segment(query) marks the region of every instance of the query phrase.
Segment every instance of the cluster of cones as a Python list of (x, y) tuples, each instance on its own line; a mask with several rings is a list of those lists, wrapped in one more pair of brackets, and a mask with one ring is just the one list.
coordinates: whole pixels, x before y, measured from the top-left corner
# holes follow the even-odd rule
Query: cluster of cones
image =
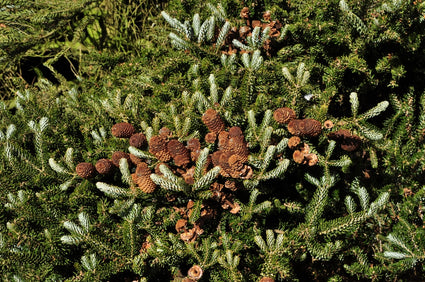
[(294, 151), (293, 156), (294, 161), (300, 164), (306, 164), (310, 166), (313, 166), (317, 164), (319, 160), (317, 155), (313, 153), (310, 153), (310, 149), (307, 143), (301, 142), (301, 137), (316, 137), (321, 133), (322, 127), (321, 123), (319, 121), (312, 119), (296, 119), (296, 114), (294, 110), (286, 107), (282, 107), (275, 110), (273, 114), (274, 119), (277, 123), (282, 124), (287, 124), (287, 128), (289, 132), (293, 135), (288, 141), (288, 147)]
[(218, 139), (218, 149), (211, 154), (211, 160), (214, 166), (218, 166), (221, 168), (220, 173), (223, 177), (228, 177), (244, 179), (248, 179), (252, 177), (253, 173), (252, 168), (247, 164), (249, 153), (248, 145), (245, 139), (241, 128), (237, 127), (232, 127), (227, 131), (225, 131), (225, 126), (224, 122), (219, 115), (214, 109), (209, 109), (202, 115), (202, 120), (209, 130), (205, 137), (205, 141), (208, 143), (215, 143)]
[[(202, 203), (201, 209), (200, 216), (192, 225), (189, 220), (194, 209), (194, 205), (195, 203), (190, 199), (186, 207), (187, 208), (180, 208), (174, 207), (175, 211), (180, 214), (182, 218), (177, 221), (175, 227), (176, 231), (180, 234), (180, 239), (186, 242), (192, 242), (196, 240), (198, 236), (202, 234), (205, 231), (201, 228), (205, 225), (205, 223), (209, 221), (216, 216), (216, 210)], [(188, 226), (191, 225), (192, 227)]]
[(293, 135), (301, 137), (315, 137), (319, 135), (322, 130), (322, 126), (320, 122), (314, 119), (308, 119), (310, 118), (302, 119), (297, 119), (295, 111), (292, 108), (282, 107), (275, 110), (273, 114), (273, 117), (276, 122), (280, 124), (287, 124), (287, 128), (289, 132)]
[[(280, 124), (286, 124), (289, 132), (293, 135), (288, 142), (288, 147), (294, 150), (293, 157), (294, 161), (301, 164), (307, 164), (311, 166), (315, 165), (318, 161), (317, 155), (310, 152), (308, 144), (301, 142), (301, 138), (306, 138), (317, 137), (322, 131), (322, 125), (318, 120), (306, 118), (304, 119), (297, 119), (295, 111), (292, 108), (282, 107), (275, 110), (273, 114), (273, 117), (276, 122)], [(351, 133), (348, 129), (339, 129), (339, 130), (332, 132), (327, 135), (329, 139), (334, 140), (339, 142), (342, 149), (346, 151), (354, 151), (361, 145), (362, 141), (360, 137)], [(335, 126), (331, 120), (324, 121), (323, 127), (329, 130)]]
[(237, 52), (237, 48), (233, 45), (232, 41), (235, 39), (245, 44), (248, 36), (252, 36), (252, 32), (256, 27), (260, 27), (263, 30), (268, 27), (270, 28), (269, 39), (266, 40), (263, 46), (262, 46), (268, 56), (270, 56), (272, 52), (273, 48), (273, 39), (280, 37), (280, 29), (284, 26), (277, 20), (272, 20), (270, 11), (266, 11), (263, 15), (263, 20), (255, 20), (251, 19), (249, 7), (244, 7), (240, 13), (241, 18), (243, 19), (245, 24), (238, 29), (235, 27), (230, 30), (226, 38), (225, 43), (228, 47), (228, 49), (225, 53), (232, 54)]

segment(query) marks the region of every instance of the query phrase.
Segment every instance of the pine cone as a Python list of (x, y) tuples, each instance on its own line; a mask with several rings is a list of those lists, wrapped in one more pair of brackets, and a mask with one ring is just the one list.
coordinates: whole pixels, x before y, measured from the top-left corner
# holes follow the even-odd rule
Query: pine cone
[(136, 170), (135, 172), (136, 176), (141, 177), (149, 177), (151, 173), (151, 171), (147, 164), (148, 163), (142, 162), (137, 165)]
[(193, 175), (194, 177), (195, 167), (196, 166), (192, 166), (192, 167), (186, 170), (182, 175), (182, 176), (187, 184), (194, 184), (195, 181)]
[(154, 136), (150, 139), (149, 144), (149, 152), (154, 155), (159, 160), (163, 162), (168, 162), (171, 158), (171, 156), (167, 148), (167, 142), (163, 137), (159, 136)]
[(229, 138), (238, 137), (244, 137), (243, 134), (243, 133), (240, 127), (238, 127), (234, 126), (229, 129), (228, 134)]
[(156, 185), (152, 180), (150, 177), (151, 173), (151, 171), (146, 163), (143, 162), (139, 164), (138, 163), (135, 173), (132, 174), (132, 179), (134, 183), (138, 185), (138, 186), (142, 191), (146, 193), (151, 193), (155, 191)]
[(290, 122), (291, 120), (296, 118), (296, 114), (295, 111), (290, 108), (284, 107), (274, 110), (273, 117), (277, 123), (278, 122), (280, 124), (286, 124)]
[(132, 146), (139, 149), (146, 145), (147, 141), (146, 136), (142, 133), (135, 133), (137, 134), (134, 134), (130, 137), (129, 142), (130, 146)]
[(96, 162), (95, 167), (96, 169), (99, 174), (105, 175), (109, 174), (113, 171), (114, 167), (114, 165), (112, 161), (108, 159), (100, 159)]
[(201, 150), (201, 144), (198, 138), (193, 138), (187, 141), (187, 147), (190, 151), (191, 159), (192, 161), (196, 161), (197, 160)]
[(134, 165), (138, 165), (140, 163), (144, 161), (142, 159), (138, 157), (133, 154), (129, 154), (130, 159), (131, 161)]
[(293, 160), (297, 163), (301, 164), (305, 164), (305, 160), (304, 156), (306, 156), (301, 151), (297, 150), (295, 150), (293, 154)]
[(243, 169), (245, 161), (244, 160), (240, 155), (234, 154), (230, 156), (228, 160), (228, 163), (232, 169), (232, 170), (239, 171)]
[(198, 280), (202, 277), (203, 273), (203, 272), (202, 268), (198, 265), (194, 265), (188, 270), (188, 274), (189, 278), (196, 280)]
[(210, 144), (214, 144), (217, 138), (217, 134), (214, 132), (210, 132), (206, 134), (205, 137), (205, 142)]
[(228, 142), (229, 149), (228, 150), (242, 157), (245, 163), (246, 162), (248, 161), (249, 151), (247, 144), (244, 139), (242, 136), (242, 138), (238, 137), (232, 137), (234, 138), (230, 138)]
[(326, 120), (324, 123), (324, 127), (327, 129), (329, 129), (333, 128), (334, 124), (331, 120)]
[(111, 131), (112, 131), (112, 135), (119, 138), (129, 138), (135, 133), (135, 129), (133, 125), (129, 123), (123, 122), (122, 123), (118, 123), (112, 126)]
[(219, 132), (224, 130), (225, 126), (224, 122), (223, 121), (219, 115), (215, 110), (210, 108), (203, 114), (202, 119), (202, 120), (209, 130), (210, 132), (214, 132), (218, 134)]
[(321, 132), (321, 124), (319, 121), (312, 119), (294, 119), (289, 122), (288, 126), (288, 130), (291, 134), (302, 137), (313, 137), (318, 136)]
[(179, 219), (176, 224), (175, 227), (175, 228), (178, 233), (185, 230), (185, 228), (187, 224), (187, 220), (185, 219)]
[(263, 13), (263, 20), (267, 22), (270, 22), (271, 18), (271, 12), (269, 11), (267, 11)]
[(243, 26), (239, 28), (239, 37), (245, 39), (249, 34), (250, 36), (251, 30), (252, 29), (248, 26)]
[(167, 139), (171, 137), (172, 136), (172, 132), (169, 128), (165, 127), (162, 127), (159, 131), (159, 135), (164, 138)]
[(229, 140), (229, 133), (226, 131), (221, 131), (218, 136), (218, 146), (220, 150), (229, 150), (228, 142)]
[(301, 143), (301, 139), (297, 136), (292, 136), (288, 141), (288, 147), (293, 150)]
[(190, 163), (190, 153), (188, 149), (179, 141), (176, 139), (172, 139), (174, 140), (170, 140), (167, 144), (167, 149), (170, 154), (172, 157), (176, 166), (185, 166)]
[(84, 163), (79, 163), (76, 167), (76, 173), (81, 177), (86, 179), (94, 177), (96, 174), (96, 169), (94, 165), (90, 163), (82, 162)]
[(133, 178), (133, 180), (143, 192), (148, 194), (153, 193), (156, 188), (156, 185), (150, 177), (139, 177), (135, 182)]
[(240, 17), (243, 19), (249, 19), (250, 13), (249, 8), (247, 7), (243, 7), (240, 13)]
[(317, 155), (312, 153), (308, 154), (305, 154), (304, 157), (305, 160), (308, 165), (309, 166), (313, 166), (317, 164), (319, 160)]
[(220, 166), (220, 175), (222, 175), (224, 177), (230, 177), (230, 175), (228, 172), (230, 168), (230, 167), (228, 164), (228, 158), (230, 157), (231, 153), (227, 152), (228, 153), (221, 151), (216, 151), (212, 154), (211, 159), (214, 166)]
[(116, 167), (119, 167), (120, 160), (123, 158), (127, 159), (128, 164), (130, 165), (131, 164), (131, 160), (129, 154), (122, 151), (117, 151), (113, 153), (111, 158), (113, 163)]

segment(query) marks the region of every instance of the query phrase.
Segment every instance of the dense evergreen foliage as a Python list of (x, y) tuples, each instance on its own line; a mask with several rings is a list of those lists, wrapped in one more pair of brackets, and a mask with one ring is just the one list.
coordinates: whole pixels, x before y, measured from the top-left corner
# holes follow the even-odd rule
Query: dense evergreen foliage
[(134, 0), (16, 1), (0, 0), (0, 273), (2, 281), (155, 281), (347, 281), (355, 279), (405, 281), (420, 280), (424, 278), (425, 240), (424, 204), (425, 182), (425, 1), (381, 0), (377, 1), (333, 0), (214, 1), (203, 3), (191, 0), (150, 1)]

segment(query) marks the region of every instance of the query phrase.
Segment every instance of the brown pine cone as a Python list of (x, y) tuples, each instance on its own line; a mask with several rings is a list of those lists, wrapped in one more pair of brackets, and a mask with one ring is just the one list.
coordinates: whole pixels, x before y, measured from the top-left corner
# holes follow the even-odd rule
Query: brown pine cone
[[(153, 193), (156, 188), (156, 185), (149, 176), (141, 177), (133, 178), (133, 180), (143, 192), (149, 194), (149, 193)], [(132, 174), (132, 178), (133, 176), (135, 174)]]
[(167, 148), (167, 140), (160, 136), (153, 136), (149, 141), (149, 152), (154, 155), (159, 160), (163, 162), (168, 162), (171, 158), (171, 156)]
[(130, 146), (131, 146), (135, 147), (139, 149), (146, 145), (147, 141), (146, 136), (142, 133), (135, 133), (130, 137), (129, 142)]
[(144, 161), (142, 159), (138, 157), (133, 154), (129, 154), (130, 159), (131, 161), (134, 165), (138, 165), (140, 163)]
[(162, 127), (159, 131), (159, 135), (164, 138), (166, 139), (171, 137), (172, 136), (172, 132), (169, 128), (165, 127)]
[(185, 145), (176, 139), (172, 139), (174, 140), (170, 140), (167, 144), (167, 149), (168, 151), (172, 157), (176, 166), (185, 166), (190, 163), (190, 153), (188, 149), (184, 146)]
[(276, 119), (274, 120), (280, 124), (286, 124), (290, 122), (291, 120), (296, 118), (296, 114), (295, 111), (290, 108), (285, 107), (281, 107), (281, 108), (276, 109), (273, 114), (273, 118)]
[(122, 123), (118, 123), (112, 126), (111, 131), (113, 136), (120, 138), (129, 138), (135, 133), (135, 129), (133, 125), (129, 123), (123, 122)]
[(105, 175), (109, 174), (113, 171), (114, 167), (114, 165), (112, 161), (108, 159), (100, 159), (96, 162), (95, 167), (96, 169), (99, 174)]
[(236, 137), (244, 137), (243, 134), (243, 133), (240, 127), (234, 126), (235, 127), (231, 127), (228, 132), (229, 133), (229, 137), (231, 138)]
[(229, 150), (228, 142), (229, 140), (229, 133), (226, 131), (221, 131), (218, 136), (218, 147), (222, 150)]
[(304, 152), (303, 154), (301, 151), (297, 150), (295, 150), (293, 154), (293, 160), (297, 163), (301, 164), (305, 164)]
[(198, 265), (193, 265), (188, 271), (188, 277), (195, 280), (199, 280), (202, 276), (203, 275), (203, 271), (201, 267)]
[(240, 13), (240, 17), (243, 19), (249, 19), (250, 15), (250, 11), (248, 7), (243, 7)]
[(244, 139), (239, 137), (232, 137), (234, 138), (230, 138), (228, 142), (228, 149), (229, 151), (242, 157), (245, 163), (246, 162), (248, 161), (249, 151), (248, 146)]
[(231, 155), (228, 159), (228, 163), (230, 167), (232, 172), (237, 172), (239, 173), (244, 167), (244, 160), (240, 155), (234, 154), (235, 155)]
[(288, 147), (293, 150), (301, 143), (301, 139), (297, 136), (292, 136), (288, 141)]
[(94, 165), (90, 163), (84, 162), (83, 163), (79, 163), (76, 167), (76, 173), (81, 177), (86, 179), (94, 177), (96, 174), (96, 169)]
[(150, 168), (148, 167), (147, 163), (143, 162), (142, 162), (138, 164), (135, 172), (136, 176), (141, 177), (143, 177), (150, 176), (151, 172)]
[(321, 124), (319, 121), (312, 119), (294, 119), (289, 122), (288, 126), (288, 130), (291, 134), (302, 137), (313, 137), (318, 136), (321, 132)]
[(119, 167), (119, 165), (121, 158), (126, 158), (129, 165), (131, 164), (131, 160), (129, 154), (122, 151), (117, 151), (113, 153), (111, 158), (113, 163), (116, 167)]
[(329, 129), (333, 128), (334, 124), (331, 120), (326, 120), (324, 123), (324, 128)]
[(224, 130), (225, 126), (225, 125), (223, 121), (219, 115), (216, 110), (209, 108), (211, 109), (206, 110), (202, 117), (202, 120), (209, 130), (210, 132), (214, 132), (218, 134), (219, 132)]
[(313, 166), (317, 164), (319, 160), (317, 155), (312, 153), (308, 153), (310, 154), (305, 154), (304, 159), (305, 157), (305, 160), (308, 165), (309, 166)]
[(196, 161), (197, 160), (201, 150), (201, 144), (198, 138), (193, 138), (187, 141), (187, 147), (190, 151), (191, 160), (194, 161)]
[(205, 136), (205, 142), (210, 144), (214, 144), (217, 138), (217, 134), (214, 132), (208, 132)]

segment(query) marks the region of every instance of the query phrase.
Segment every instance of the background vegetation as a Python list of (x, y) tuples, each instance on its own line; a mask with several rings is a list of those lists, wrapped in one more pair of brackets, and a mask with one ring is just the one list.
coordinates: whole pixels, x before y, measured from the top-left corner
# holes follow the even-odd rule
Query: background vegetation
[[(345, 281), (354, 279), (412, 281), (424, 277), (425, 239), (424, 218), (425, 166), (425, 2), (390, 0), (369, 1), (337, 0), (209, 1), (200, 6), (198, 1), (120, 0), (32, 1), (0, 0), (0, 274), (3, 281), (122, 281), (129, 278), (150, 281), (229, 281), (316, 280)], [(250, 152), (242, 166), (253, 175), (226, 174), (223, 163), (208, 166), (208, 155), (225, 155), (226, 147), (207, 140), (216, 130), (205, 118), (208, 108), (217, 111), (223, 126), (217, 133), (236, 126), (242, 129), (242, 147)], [(144, 161), (151, 170), (149, 178), (157, 187), (153, 193), (145, 193), (135, 177), (137, 166), (121, 159), (113, 174), (85, 179), (75, 171), (79, 163), (95, 163), (101, 158), (110, 159), (115, 151), (128, 152)], [(168, 138), (186, 145), (193, 137), (200, 140), (199, 156), (182, 169), (175, 158), (165, 161), (153, 153), (151, 137), (164, 133), (163, 126), (172, 131)], [(298, 134), (274, 118), (275, 110), (284, 107), (294, 109), (297, 119), (315, 119), (322, 125), (318, 134)], [(123, 122), (130, 123), (147, 137), (149, 145), (138, 149), (129, 145), (128, 140), (111, 135), (111, 126)], [(317, 157), (318, 164), (295, 160), (295, 151), (287, 145), (293, 134), (300, 135), (301, 143), (295, 150), (309, 149), (309, 154)], [(193, 182), (185, 179), (189, 166), (193, 166)], [(249, 7), (249, 17), (240, 11)]]

